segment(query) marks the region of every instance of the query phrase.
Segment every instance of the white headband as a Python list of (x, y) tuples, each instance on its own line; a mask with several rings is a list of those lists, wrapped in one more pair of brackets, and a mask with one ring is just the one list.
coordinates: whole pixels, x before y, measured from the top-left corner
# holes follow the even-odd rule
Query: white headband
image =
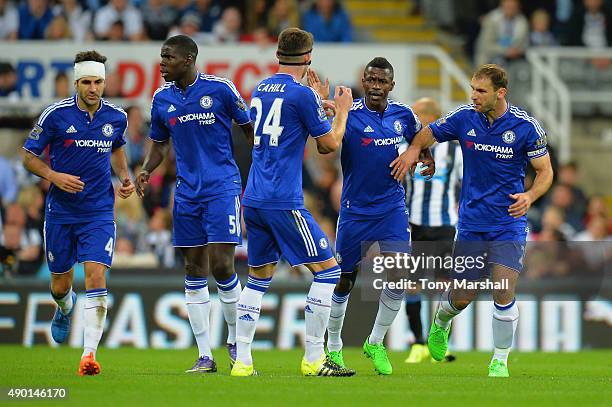
[(99, 77), (105, 80), (105, 68), (104, 64), (99, 62), (93, 61), (82, 61), (84, 62), (75, 63), (74, 68), (74, 80), (76, 81), (84, 77), (92, 76), (95, 77)]

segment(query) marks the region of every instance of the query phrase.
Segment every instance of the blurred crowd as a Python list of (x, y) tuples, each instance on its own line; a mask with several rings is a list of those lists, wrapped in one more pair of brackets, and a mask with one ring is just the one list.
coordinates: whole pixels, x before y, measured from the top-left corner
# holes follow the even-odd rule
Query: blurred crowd
[(183, 34), (188, 35), (201, 44), (250, 42), (265, 43), (271, 42), (286, 27), (299, 26), (313, 33), (316, 41), (351, 42), (352, 38), (351, 20), (338, 0), (23, 0), (16, 2), (0, 0), (0, 40), (41, 40), (82, 42), (91, 40), (106, 41), (161, 41), (172, 35)]

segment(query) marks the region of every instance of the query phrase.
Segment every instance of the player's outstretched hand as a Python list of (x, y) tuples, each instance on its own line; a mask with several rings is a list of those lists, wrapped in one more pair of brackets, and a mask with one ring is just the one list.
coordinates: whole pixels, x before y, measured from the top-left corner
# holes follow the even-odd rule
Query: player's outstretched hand
[(307, 79), (308, 85), (316, 91), (322, 99), (329, 99), (330, 89), (329, 80), (327, 77), (324, 84), (321, 82), (318, 76), (314, 70), (308, 68), (307, 75)]
[(509, 197), (517, 201), (509, 206), (508, 212), (511, 216), (515, 218), (519, 218), (526, 214), (532, 204), (533, 200), (529, 192), (523, 192), (525, 193), (510, 194)]
[(352, 92), (350, 88), (343, 86), (336, 86), (335, 91), (334, 99), (335, 105), (337, 111), (343, 111), (348, 112), (353, 104)]
[(127, 198), (134, 192), (135, 188), (135, 187), (130, 178), (131, 177), (126, 177), (123, 181), (121, 186), (118, 191), (118, 195), (123, 199)]
[(142, 170), (138, 175), (136, 178), (136, 189), (137, 195), (141, 198), (145, 197), (144, 196), (144, 190), (145, 186), (149, 183), (150, 174), (147, 170)]
[(328, 118), (334, 117), (336, 113), (336, 109), (334, 101), (330, 100), (322, 100), (322, 105), (326, 114)]
[(420, 154), (420, 149), (410, 147), (389, 164), (389, 167), (392, 168), (391, 174), (395, 180), (401, 182), (405, 177), (409, 169), (411, 176), (413, 176)]
[(49, 181), (62, 190), (66, 192), (75, 194), (76, 193), (83, 191), (85, 184), (81, 181), (79, 176), (72, 175), (64, 173), (57, 172), (53, 172), (51, 176), (49, 177)]
[(419, 173), (428, 180), (429, 180), (434, 176), (435, 172), (435, 161), (433, 156), (429, 148), (421, 151), (419, 159), (420, 161), (426, 168)]

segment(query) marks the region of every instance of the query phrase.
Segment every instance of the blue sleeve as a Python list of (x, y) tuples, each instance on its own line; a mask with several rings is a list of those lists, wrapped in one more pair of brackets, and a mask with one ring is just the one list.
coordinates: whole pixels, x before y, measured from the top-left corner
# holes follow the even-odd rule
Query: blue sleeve
[(54, 140), (54, 117), (55, 111), (48, 112), (51, 107), (49, 107), (40, 115), (39, 119), (29, 134), (24, 144), (23, 148), (37, 156), (41, 155), (46, 147)]
[(437, 142), (445, 142), (453, 140), (459, 140), (458, 133), (459, 124), (461, 120), (462, 114), (460, 111), (456, 110), (447, 115), (429, 124), (429, 126)]
[(121, 147), (126, 144), (126, 139), (125, 135), (127, 130), (128, 123), (127, 121), (127, 117), (122, 117), (120, 123), (117, 133), (117, 135), (113, 141), (112, 150), (114, 150)]
[(234, 121), (239, 125), (243, 125), (250, 122), (250, 118), (249, 109), (246, 103), (232, 82), (231, 86), (229, 83), (226, 89), (227, 98), (231, 111), (231, 116)]
[(423, 127), (420, 121), (416, 115), (411, 108), (407, 108), (408, 112), (407, 117), (407, 125), (404, 131), (404, 139), (409, 143), (411, 143), (415, 136)]
[(528, 129), (526, 149), (527, 158), (530, 160), (544, 156), (548, 153), (547, 148), (547, 140), (546, 133), (538, 123), (534, 121), (533, 126), (529, 124)]
[(298, 105), (298, 113), (308, 132), (313, 138), (317, 138), (331, 132), (331, 125), (328, 120), (320, 98), (315, 91), (308, 87), (304, 87), (304, 99)]
[(160, 114), (159, 109), (159, 103), (156, 97), (154, 95), (151, 108), (151, 125), (150, 138), (154, 141), (159, 142), (163, 142), (169, 139), (170, 135), (169, 131), (165, 124), (164, 119)]

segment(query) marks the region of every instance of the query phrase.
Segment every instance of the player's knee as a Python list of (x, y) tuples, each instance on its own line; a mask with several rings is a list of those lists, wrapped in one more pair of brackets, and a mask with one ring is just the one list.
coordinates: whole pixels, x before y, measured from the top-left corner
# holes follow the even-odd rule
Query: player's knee
[(233, 259), (225, 256), (222, 256), (210, 262), (210, 270), (216, 280), (226, 280), (231, 277), (234, 273), (234, 266)]
[(63, 296), (67, 294), (71, 287), (72, 283), (69, 278), (58, 278), (54, 277), (51, 281), (51, 291), (54, 295), (59, 296)]
[(508, 288), (504, 288), (502, 289), (497, 289), (493, 290), (493, 298), (496, 303), (501, 304), (507, 304), (511, 302), (515, 295), (514, 290)]
[(336, 292), (343, 294), (347, 294), (351, 291), (354, 286), (356, 278), (357, 272), (353, 272), (351, 273), (342, 273), (338, 282), (336, 286)]
[(185, 266), (185, 272), (186, 276), (202, 278), (207, 276), (204, 269), (198, 265), (194, 263), (186, 263)]

